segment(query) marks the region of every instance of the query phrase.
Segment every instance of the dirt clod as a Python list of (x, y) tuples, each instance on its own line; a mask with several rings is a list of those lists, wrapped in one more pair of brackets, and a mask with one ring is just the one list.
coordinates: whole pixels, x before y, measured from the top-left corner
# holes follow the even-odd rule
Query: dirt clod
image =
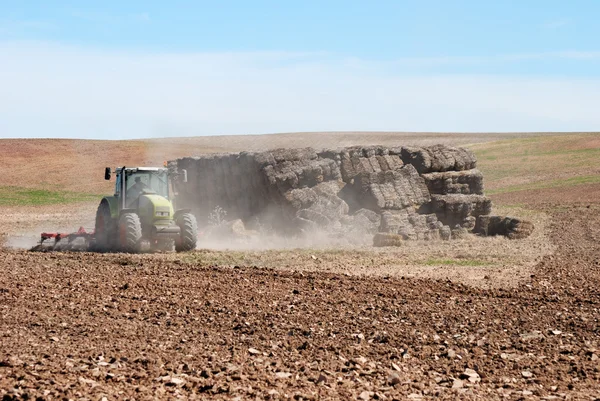
[(388, 378), (388, 383), (393, 386), (400, 383), (401, 382), (401, 378), (400, 377), (397, 373), (394, 372), (390, 374)]

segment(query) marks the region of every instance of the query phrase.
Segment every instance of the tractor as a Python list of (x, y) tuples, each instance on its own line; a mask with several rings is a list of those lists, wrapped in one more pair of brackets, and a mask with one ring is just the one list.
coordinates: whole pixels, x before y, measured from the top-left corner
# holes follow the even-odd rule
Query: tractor
[[(94, 237), (94, 247), (101, 252), (119, 251), (135, 253), (147, 250), (170, 250), (174, 247), (177, 252), (189, 251), (196, 248), (197, 238), (197, 222), (190, 210), (184, 209), (175, 211), (171, 195), (172, 189), (171, 180), (172, 176), (167, 168), (148, 167), (116, 168), (113, 172), (108, 166), (105, 170), (105, 179), (110, 180), (114, 172), (116, 177), (114, 195), (104, 197), (99, 204), (96, 215)], [(183, 170), (175, 178), (187, 183), (187, 172)]]

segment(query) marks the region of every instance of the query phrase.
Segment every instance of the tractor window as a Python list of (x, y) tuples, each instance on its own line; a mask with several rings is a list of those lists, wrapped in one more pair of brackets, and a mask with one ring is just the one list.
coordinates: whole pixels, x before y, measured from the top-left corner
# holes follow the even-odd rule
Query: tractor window
[(115, 188), (115, 196), (119, 196), (121, 191), (121, 174), (118, 174), (116, 179)]
[(135, 200), (143, 193), (154, 193), (162, 196), (168, 198), (169, 194), (168, 187), (168, 177), (166, 172), (148, 171), (138, 171), (127, 176), (127, 198), (131, 201)]

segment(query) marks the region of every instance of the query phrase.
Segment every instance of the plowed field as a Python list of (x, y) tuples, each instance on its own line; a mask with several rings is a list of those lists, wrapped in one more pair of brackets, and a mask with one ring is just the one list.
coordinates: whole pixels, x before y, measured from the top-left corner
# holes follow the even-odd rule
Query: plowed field
[(108, 399), (171, 397), (262, 399), (391, 399), (422, 398), (503, 399), (552, 398), (588, 399), (597, 397), (600, 380), (599, 310), (600, 300), (600, 206), (574, 204), (566, 207), (542, 206), (552, 216), (551, 239), (558, 248), (535, 266), (529, 280), (516, 288), (479, 289), (450, 281), (357, 276), (241, 266), (221, 267), (188, 262), (172, 255), (71, 254), (6, 251), (0, 253), (3, 269), (0, 279), (0, 394), (22, 397)]

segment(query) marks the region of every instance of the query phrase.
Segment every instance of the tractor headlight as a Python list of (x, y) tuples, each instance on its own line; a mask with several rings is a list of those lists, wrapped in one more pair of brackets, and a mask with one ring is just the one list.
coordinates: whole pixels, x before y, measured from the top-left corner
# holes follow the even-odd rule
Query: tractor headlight
[(157, 211), (156, 213), (155, 211), (155, 216), (158, 217), (167, 217), (169, 216), (169, 212)]

